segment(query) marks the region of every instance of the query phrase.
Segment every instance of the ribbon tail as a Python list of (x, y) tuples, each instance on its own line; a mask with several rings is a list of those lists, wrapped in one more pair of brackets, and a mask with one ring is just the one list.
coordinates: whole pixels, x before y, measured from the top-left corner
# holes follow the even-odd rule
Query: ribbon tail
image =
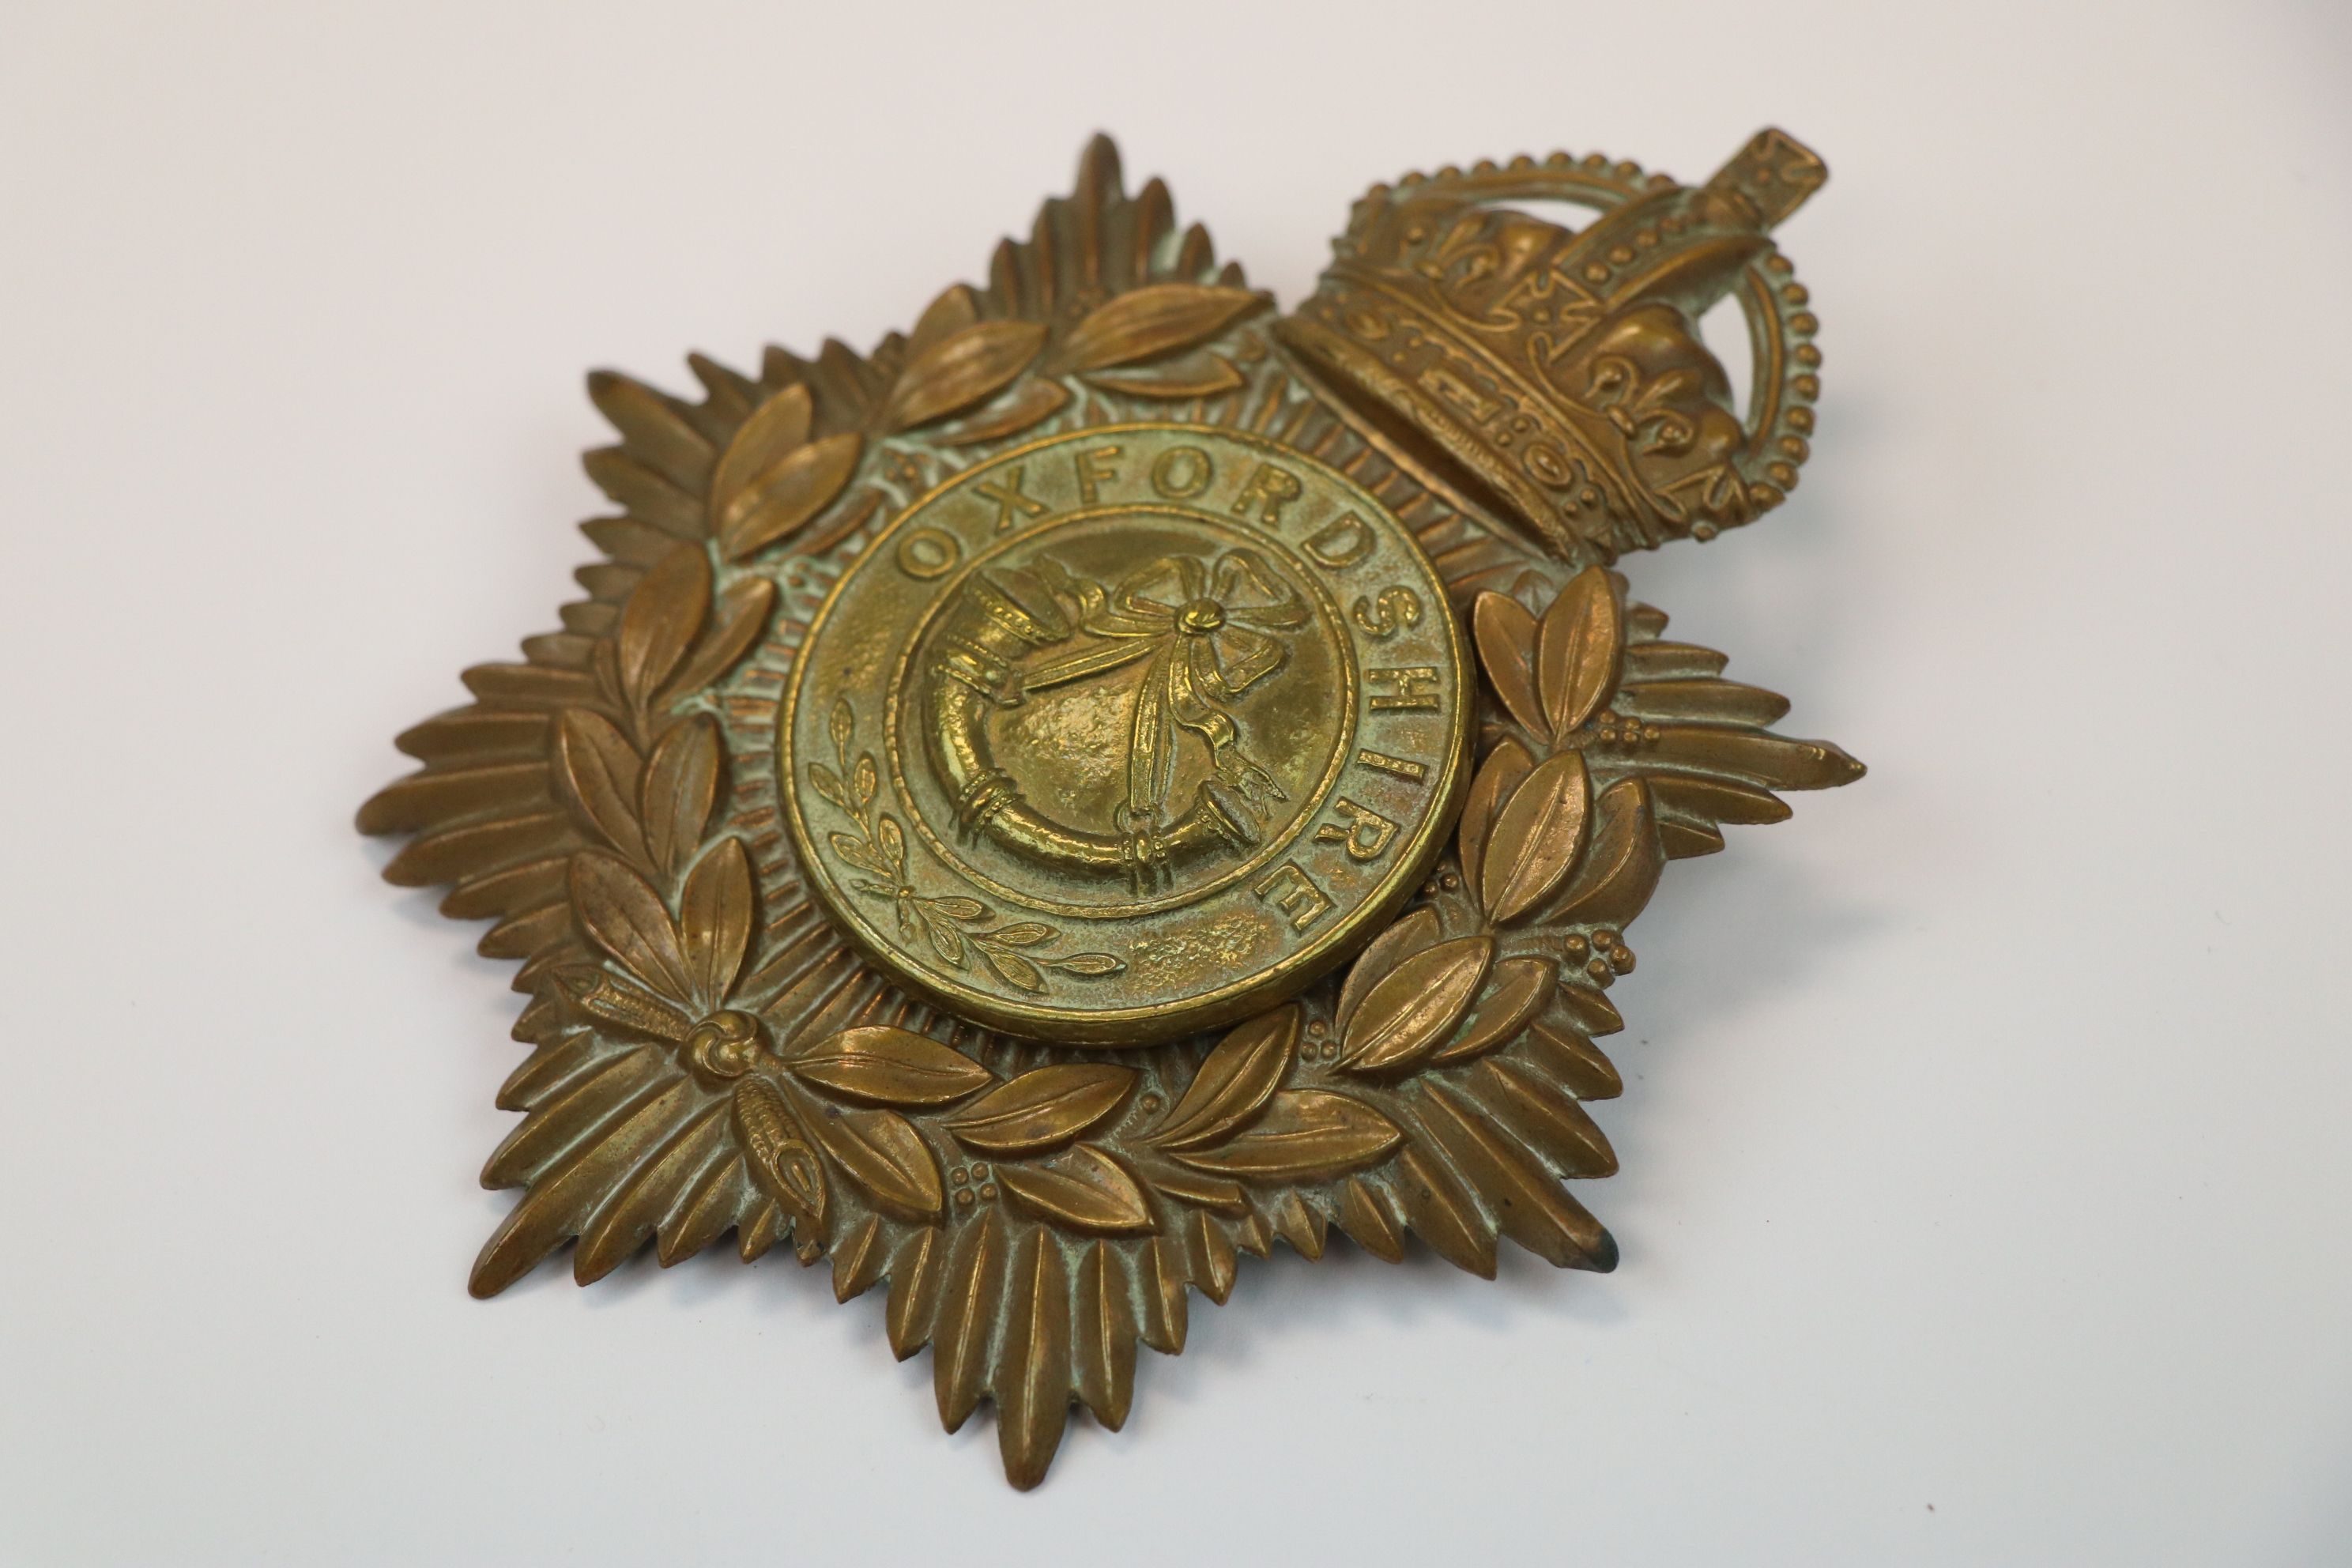
[(1221, 752), (1236, 739), (1237, 728), (1218, 700), (1224, 685), (1216, 668), (1214, 655), (1204, 640), (1192, 640), (1169, 667), (1170, 706), (1175, 722), (1203, 736), (1214, 752)]
[(1130, 816), (1146, 821), (1155, 816), (1172, 780), (1173, 740), (1168, 697), (1172, 677), (1169, 649), (1164, 646), (1157, 651), (1138, 692), (1130, 727), (1128, 802)]

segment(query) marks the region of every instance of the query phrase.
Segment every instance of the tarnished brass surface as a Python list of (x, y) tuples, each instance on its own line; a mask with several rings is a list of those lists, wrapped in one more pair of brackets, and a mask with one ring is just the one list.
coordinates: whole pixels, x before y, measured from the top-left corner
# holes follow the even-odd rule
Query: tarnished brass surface
[[(1788, 497), (1809, 447), (1820, 360), (1809, 301), (1767, 234), (1822, 181), (1820, 161), (1772, 131), (1696, 189), (1599, 158), (1520, 159), (1374, 187), (1316, 295), (1282, 322), (1153, 182), (1130, 198), (1101, 139), (1028, 240), (1000, 246), (984, 289), (957, 285), (871, 353), (768, 353), (753, 377), (693, 355), (698, 400), (598, 372), (589, 391), (622, 437), (586, 463), (619, 510), (584, 525), (604, 556), (524, 660), (467, 671), (472, 701), (399, 738), (423, 766), (362, 808), (362, 829), (415, 835), (385, 871), (397, 884), (449, 886), (447, 914), (494, 921), (480, 951), (521, 961), (523, 1061), (499, 1102), (526, 1114), (483, 1175), (525, 1193), (475, 1264), (473, 1290), (492, 1295), (569, 1240), (583, 1284), (653, 1243), (666, 1265), (732, 1234), (747, 1260), (784, 1240), (847, 1297), (884, 1285), (894, 1350), (932, 1349), (940, 1416), (952, 1430), (989, 1399), (1010, 1479), (1042, 1479), (1074, 1404), (1121, 1425), (1139, 1346), (1180, 1350), (1191, 1290), (1225, 1300), (1241, 1251), (1321, 1254), (1330, 1227), (1392, 1260), (1412, 1233), (1458, 1266), (1491, 1276), (1504, 1237), (1562, 1267), (1613, 1268), (1615, 1243), (1560, 1183), (1609, 1174), (1615, 1157), (1583, 1106), (1622, 1087), (1593, 1038), (1622, 1026), (1606, 992), (1635, 962), (1624, 934), (1671, 859), (1723, 848), (1720, 826), (1785, 818), (1777, 792), (1846, 784), (1863, 770), (1835, 746), (1771, 734), (1782, 700), (1722, 679), (1723, 656), (1675, 640), (1609, 567), (1621, 552), (1748, 522)], [(1757, 353), (1745, 418), (1695, 321), (1727, 293), (1742, 300)], [(1581, 201), (1597, 217), (1576, 235), (1508, 208), (1535, 195)]]

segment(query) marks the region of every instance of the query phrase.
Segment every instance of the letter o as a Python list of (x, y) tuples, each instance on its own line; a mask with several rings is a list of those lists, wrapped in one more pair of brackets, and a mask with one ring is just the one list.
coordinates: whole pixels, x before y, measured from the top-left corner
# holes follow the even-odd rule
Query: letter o
[(931, 580), (942, 575), (953, 568), (961, 558), (961, 546), (954, 537), (939, 529), (927, 527), (915, 530), (900, 540), (896, 549), (896, 559), (901, 570), (917, 580)]
[(1197, 495), (1208, 488), (1213, 477), (1213, 464), (1209, 455), (1199, 447), (1179, 446), (1169, 448), (1153, 462), (1150, 477), (1154, 489), (1165, 500), (1184, 500)]

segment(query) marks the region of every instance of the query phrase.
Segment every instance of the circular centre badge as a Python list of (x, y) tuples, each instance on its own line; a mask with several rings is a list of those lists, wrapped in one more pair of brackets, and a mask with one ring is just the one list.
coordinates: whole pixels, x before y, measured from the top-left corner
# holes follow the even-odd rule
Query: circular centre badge
[(1441, 581), (1409, 531), (1369, 492), (1309, 456), (1223, 427), (1152, 424), (1090, 427), (1010, 451), (961, 473), (909, 507), (845, 574), (807, 635), (782, 731), (788, 818), (811, 885), (870, 958), (912, 989), (1009, 1033), (1071, 1045), (1139, 1046), (1238, 1018), (1301, 988), (1366, 940), (1422, 881), (1457, 805), (1468, 736), (1467, 658)]

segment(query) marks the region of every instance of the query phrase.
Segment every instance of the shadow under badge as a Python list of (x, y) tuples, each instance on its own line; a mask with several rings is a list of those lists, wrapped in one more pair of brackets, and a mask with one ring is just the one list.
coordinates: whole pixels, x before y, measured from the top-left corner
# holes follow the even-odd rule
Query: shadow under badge
[[(1768, 130), (1703, 186), (1565, 154), (1408, 176), (1360, 200), (1317, 292), (1282, 319), (1156, 182), (1128, 196), (1108, 140), (1085, 152), (1076, 191), (872, 352), (766, 353), (754, 376), (691, 355), (696, 400), (600, 371), (588, 389), (621, 437), (585, 463), (618, 510), (583, 525), (603, 555), (525, 659), (466, 671), (472, 701), (399, 737), (423, 766), (362, 808), (362, 831), (414, 835), (384, 873), (401, 886), (448, 885), (446, 914), (494, 921), (479, 951), (520, 962), (522, 1062), (498, 1100), (526, 1116), (485, 1167), (485, 1185), (524, 1191), (474, 1266), (472, 1289), (492, 1296), (568, 1240), (583, 1284), (653, 1244), (665, 1266), (732, 1235), (747, 1261), (783, 1241), (848, 1298), (884, 1284), (896, 1353), (932, 1347), (940, 1417), (950, 1430), (992, 1400), (1007, 1477), (1024, 1489), (1044, 1478), (1075, 1403), (1114, 1429), (1129, 1414), (1138, 1346), (1180, 1351), (1191, 1290), (1226, 1300), (1241, 1252), (1322, 1254), (1330, 1227), (1393, 1261), (1412, 1233), (1457, 1266), (1491, 1278), (1502, 1237), (1564, 1268), (1613, 1268), (1614, 1240), (1561, 1184), (1610, 1174), (1615, 1156), (1584, 1107), (1622, 1088), (1593, 1038), (1622, 1026), (1607, 990), (1635, 963), (1624, 933), (1671, 859), (1722, 849), (1721, 826), (1782, 820), (1781, 791), (1845, 784), (1864, 770), (1836, 746), (1772, 734), (1784, 700), (1723, 679), (1723, 655), (1664, 637), (1665, 616), (1627, 597), (1619, 554), (1746, 524), (1784, 501), (1810, 449), (1820, 361), (1807, 294), (1769, 236), (1826, 177), (1810, 151)], [(1755, 367), (1745, 416), (1696, 322), (1727, 295), (1746, 313)], [(1513, 208), (1563, 198), (1595, 215), (1574, 233)]]

